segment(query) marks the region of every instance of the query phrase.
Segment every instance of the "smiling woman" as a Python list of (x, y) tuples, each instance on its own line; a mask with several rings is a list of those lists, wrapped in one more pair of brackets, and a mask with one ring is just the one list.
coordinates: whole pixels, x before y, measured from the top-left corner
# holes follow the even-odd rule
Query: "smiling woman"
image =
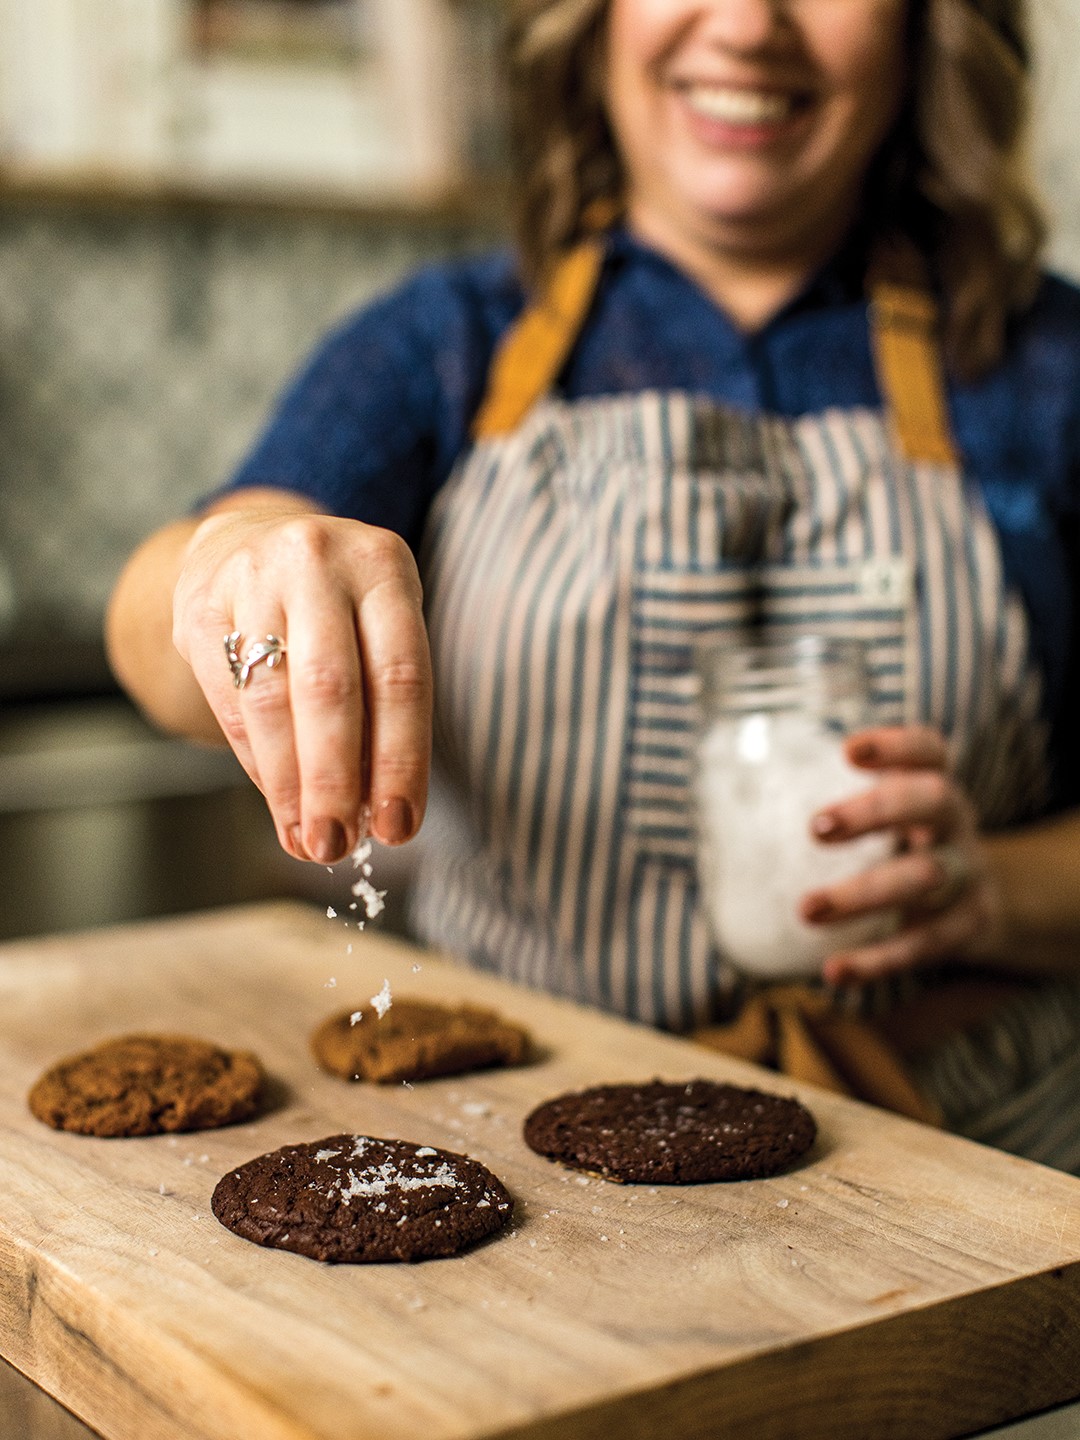
[(1028, 54), (1022, 8), (1012, 0), (729, 0), (721, 6), (670, 0), (521, 0), (511, 37), (513, 117), (521, 177), (516, 238), (531, 277), (542, 276), (554, 256), (581, 236), (595, 201), (623, 205), (628, 174), (633, 172), (638, 218), (680, 251), (709, 289), (710, 247), (717, 240), (758, 248), (764, 256), (791, 247), (796, 270), (806, 265), (802, 246), (825, 256), (858, 215), (867, 231), (902, 234), (930, 256), (948, 297), (944, 339), (953, 371), (968, 378), (987, 371), (1001, 356), (1007, 317), (1031, 302), (1045, 229), (1025, 171)]
[[(1080, 1170), (1080, 554), (1080, 292), (1039, 272), (1041, 223), (1021, 176), (1027, 89), (1022, 0), (515, 0), (509, 37), (519, 202), (518, 250), (430, 268), (336, 329), (294, 383), (228, 489), (196, 516), (150, 537), (119, 582), (110, 616), (111, 655), (123, 680), (161, 724), (229, 741), (266, 798), (288, 853), (330, 864), (354, 845), (368, 805), (377, 837), (396, 844), (415, 834), (424, 810), (431, 753), (446, 799), (440, 834), (425, 848), (412, 923), (420, 937), (477, 965), (675, 1030), (711, 1026), (711, 1040), (825, 1081), (1049, 1162)], [(868, 727), (846, 742), (863, 788), (829, 798), (808, 824), (814, 845), (876, 839), (868, 869), (802, 893), (789, 923), (818, 927), (824, 961), (808, 992), (758, 990), (711, 941), (694, 864), (694, 653), (703, 643), (762, 638), (861, 641), (868, 657)], [(221, 642), (233, 634), (279, 638), (286, 660), (235, 689)]]

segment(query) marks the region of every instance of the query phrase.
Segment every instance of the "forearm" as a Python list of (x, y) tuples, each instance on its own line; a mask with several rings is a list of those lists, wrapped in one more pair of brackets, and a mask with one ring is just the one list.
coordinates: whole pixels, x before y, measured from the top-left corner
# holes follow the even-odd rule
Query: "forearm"
[(1080, 974), (1080, 811), (1074, 811), (1033, 826), (985, 838), (984, 844), (1002, 909), (993, 942), (986, 958), (1011, 970), (1041, 974)]
[(152, 721), (167, 731), (209, 744), (224, 744), (220, 728), (191, 671), (173, 644), (173, 595), (190, 544), (200, 526), (209, 515), (238, 510), (304, 513), (315, 508), (311, 503), (290, 492), (252, 489), (231, 493), (208, 508), (206, 515), (177, 521), (152, 534), (134, 553), (120, 575), (107, 609), (105, 635), (109, 661), (120, 684)]

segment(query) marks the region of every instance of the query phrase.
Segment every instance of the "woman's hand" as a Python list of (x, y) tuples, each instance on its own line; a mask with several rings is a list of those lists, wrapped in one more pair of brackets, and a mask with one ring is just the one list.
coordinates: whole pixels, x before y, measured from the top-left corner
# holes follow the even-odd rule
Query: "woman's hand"
[(880, 775), (877, 785), (819, 812), (811, 823), (814, 836), (830, 845), (873, 832), (891, 831), (899, 840), (897, 854), (849, 880), (804, 895), (800, 908), (803, 919), (814, 924), (832, 924), (877, 912), (899, 911), (903, 917), (900, 929), (888, 939), (832, 954), (824, 964), (824, 978), (833, 984), (855, 981), (952, 957), (992, 952), (1001, 923), (1001, 902), (979, 834), (973, 806), (962, 789), (949, 775), (945, 741), (937, 731), (921, 726), (871, 728), (849, 737), (845, 751), (853, 764)]
[[(266, 799), (282, 847), (295, 857), (333, 864), (355, 848), (368, 806), (373, 834), (389, 844), (404, 842), (417, 831), (426, 803), (431, 731), (431, 675), (419, 577), (409, 547), (389, 531), (321, 514), (300, 498), (260, 491), (248, 497), (236, 496), (198, 525), (187, 544), (173, 599), (173, 642), (190, 668), (227, 740)], [(288, 653), (279, 667), (256, 664), (244, 689), (235, 688), (224, 645), (225, 635), (240, 632), (239, 653), (269, 634), (283, 638)]]

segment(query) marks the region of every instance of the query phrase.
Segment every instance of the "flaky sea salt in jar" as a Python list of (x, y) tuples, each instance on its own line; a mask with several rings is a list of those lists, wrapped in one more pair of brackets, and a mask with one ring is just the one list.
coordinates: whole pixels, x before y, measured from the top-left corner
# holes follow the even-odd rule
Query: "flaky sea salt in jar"
[(891, 837), (876, 834), (828, 846), (811, 836), (811, 818), (821, 808), (871, 786), (874, 777), (850, 764), (842, 752), (845, 736), (869, 723), (865, 654), (861, 643), (808, 636), (789, 642), (737, 644), (700, 650), (697, 659), (701, 688), (695, 776), (698, 875), (703, 902), (721, 956), (747, 974), (770, 980), (818, 975), (824, 958), (835, 950), (882, 936), (894, 926), (896, 917), (878, 915), (836, 926), (809, 926), (799, 917), (798, 904), (805, 892), (839, 881), (884, 859), (894, 849)]

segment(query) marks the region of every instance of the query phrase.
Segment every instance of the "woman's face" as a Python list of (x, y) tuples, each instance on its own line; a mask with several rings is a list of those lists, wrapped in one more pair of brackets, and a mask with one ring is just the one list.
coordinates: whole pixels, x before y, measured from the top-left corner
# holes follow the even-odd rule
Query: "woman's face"
[(666, 226), (687, 227), (763, 252), (828, 230), (839, 236), (851, 221), (868, 165), (895, 121), (904, 94), (907, 0), (610, 0), (607, 68), (607, 106), (628, 176), (630, 211)]

